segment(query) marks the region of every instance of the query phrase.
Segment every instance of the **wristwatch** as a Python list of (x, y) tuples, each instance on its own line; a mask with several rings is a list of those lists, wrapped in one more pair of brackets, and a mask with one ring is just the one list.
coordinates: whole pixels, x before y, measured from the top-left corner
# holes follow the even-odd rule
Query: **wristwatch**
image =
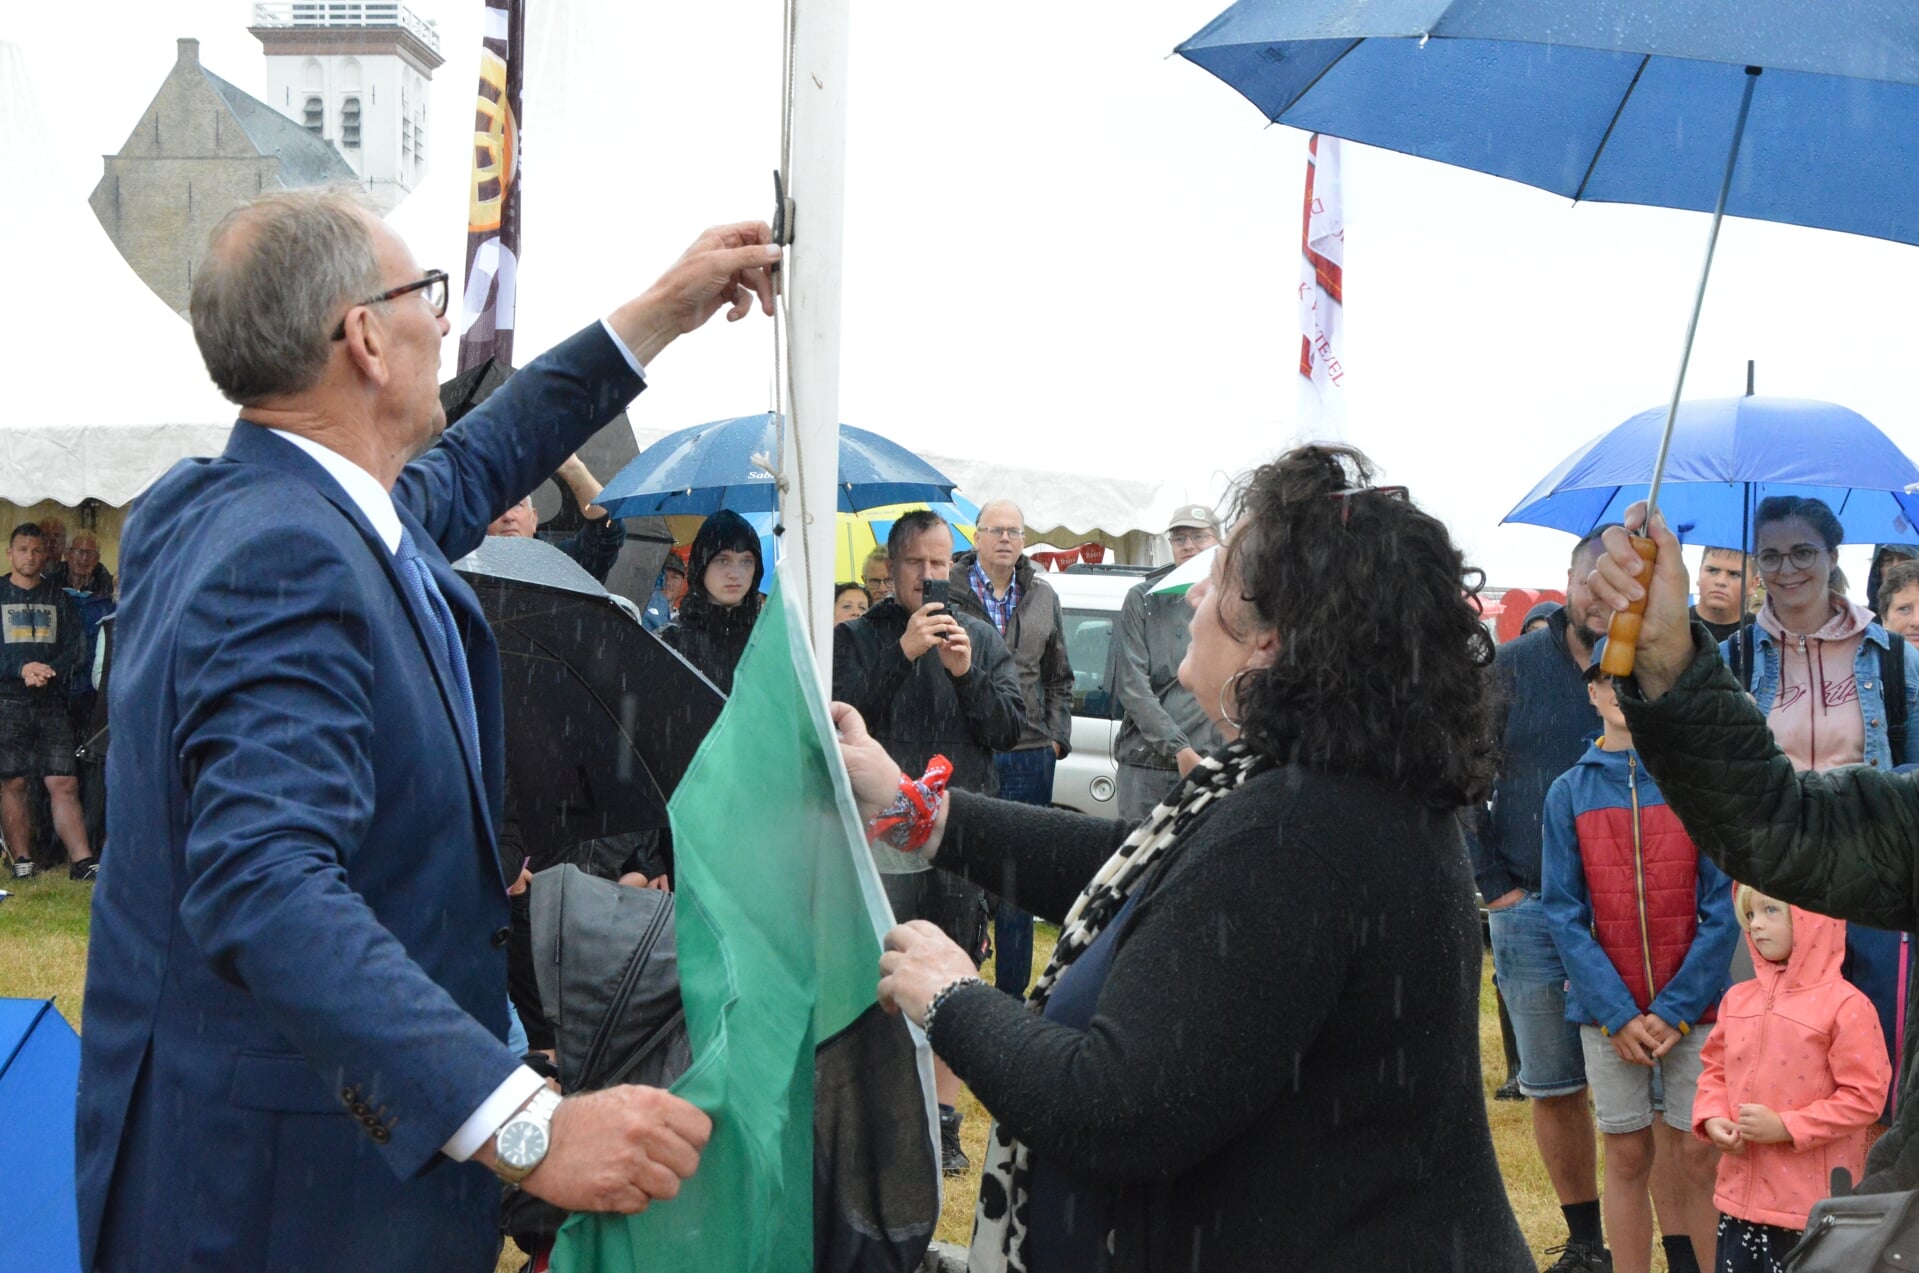
[(550, 1150), (550, 1124), (561, 1100), (560, 1095), (549, 1088), (543, 1087), (497, 1131), (495, 1138), (495, 1174), (508, 1184), (517, 1185), (538, 1167)]

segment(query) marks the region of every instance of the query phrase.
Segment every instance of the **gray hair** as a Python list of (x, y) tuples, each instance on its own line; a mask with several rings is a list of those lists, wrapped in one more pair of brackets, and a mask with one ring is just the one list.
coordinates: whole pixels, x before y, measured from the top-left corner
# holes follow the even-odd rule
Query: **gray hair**
[(211, 379), (227, 399), (243, 406), (271, 396), (302, 392), (318, 383), (330, 355), (330, 335), (341, 307), (380, 291), (381, 273), (374, 239), (366, 220), (371, 208), (353, 187), (266, 193), (229, 213), (211, 232), (208, 252), (193, 281), (189, 306), (194, 335)]

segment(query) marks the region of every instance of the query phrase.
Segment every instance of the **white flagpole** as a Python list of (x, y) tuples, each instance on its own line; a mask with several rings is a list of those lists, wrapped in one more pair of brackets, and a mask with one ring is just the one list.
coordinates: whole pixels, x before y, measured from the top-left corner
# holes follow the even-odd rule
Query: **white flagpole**
[(789, 57), (785, 181), (790, 207), (787, 230), (792, 239), (783, 266), (787, 320), (790, 430), (784, 452), (786, 552), (802, 566), (808, 630), (822, 675), (830, 685), (835, 516), (837, 502), (842, 243), (849, 13), (847, 0), (789, 0)]

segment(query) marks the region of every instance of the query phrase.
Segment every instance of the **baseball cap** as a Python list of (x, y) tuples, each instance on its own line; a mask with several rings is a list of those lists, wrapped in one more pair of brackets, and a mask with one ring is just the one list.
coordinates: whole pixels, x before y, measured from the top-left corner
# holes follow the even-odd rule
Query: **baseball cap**
[(1198, 504), (1188, 504), (1175, 509), (1170, 518), (1166, 528), (1169, 533), (1173, 530), (1181, 528), (1196, 528), (1208, 530), (1216, 536), (1220, 533), (1219, 521), (1211, 508)]
[(1584, 679), (1589, 682), (1598, 678), (1602, 673), (1601, 665), (1609, 638), (1602, 635), (1594, 644), (1590, 663), (1583, 675)]

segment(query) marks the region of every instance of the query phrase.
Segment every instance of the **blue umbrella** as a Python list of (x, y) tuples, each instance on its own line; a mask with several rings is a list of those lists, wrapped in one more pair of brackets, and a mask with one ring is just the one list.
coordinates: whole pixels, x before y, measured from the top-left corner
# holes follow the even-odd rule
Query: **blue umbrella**
[[(773, 469), (778, 451), (777, 419), (771, 412), (694, 426), (668, 435), (640, 454), (608, 482), (598, 502), (614, 516), (625, 517), (678, 514), (706, 515), (725, 508), (744, 513), (776, 511), (779, 501)], [(874, 433), (841, 424), (838, 463), (839, 511), (845, 512), (909, 501), (947, 501), (955, 483), (911, 452)]]
[(1669, 0), (1240, 0), (1177, 49), (1244, 95), (1270, 120), (1520, 181), (1573, 199), (1712, 210), (1748, 80), (1754, 92), (1724, 211), (1742, 216), (1919, 243), (1919, 7), (1906, 0), (1756, 0), (1680, 3)]
[[(1656, 508), (1721, 222), (1727, 213), (1919, 243), (1919, 8), (1904, 0), (1864, 0), (1839, 6), (1815, 0), (1290, 0), (1240, 0), (1177, 50), (1231, 85), (1279, 122), (1499, 175), (1582, 199), (1713, 210), (1705, 257), (1647, 494), (1648, 508)], [(1636, 610), (1615, 620), (1607, 671), (1630, 673)]]
[[(1822, 499), (1840, 517), (1849, 543), (1909, 542), (1919, 521), (1919, 497), (1906, 493), (1906, 486), (1919, 483), (1919, 468), (1870, 421), (1843, 406), (1819, 401), (1749, 396), (1682, 403), (1677, 416), (1662, 489), (1662, 509), (1669, 523), (1690, 543), (1750, 548), (1751, 511), (1760, 501), (1776, 494)], [(1647, 496), (1656, 448), (1667, 412), (1662, 406), (1641, 413), (1586, 443), (1563, 461), (1502, 519), (1584, 534), (1600, 524), (1618, 521), (1630, 504)]]
[(11, 1155), (25, 1167), (8, 1193), (7, 1238), (8, 1266), (17, 1268), (79, 1270), (80, 1262), (75, 1186), (74, 1121), (79, 1073), (79, 1039), (50, 1001), (0, 998), (0, 1108), (5, 1109)]

